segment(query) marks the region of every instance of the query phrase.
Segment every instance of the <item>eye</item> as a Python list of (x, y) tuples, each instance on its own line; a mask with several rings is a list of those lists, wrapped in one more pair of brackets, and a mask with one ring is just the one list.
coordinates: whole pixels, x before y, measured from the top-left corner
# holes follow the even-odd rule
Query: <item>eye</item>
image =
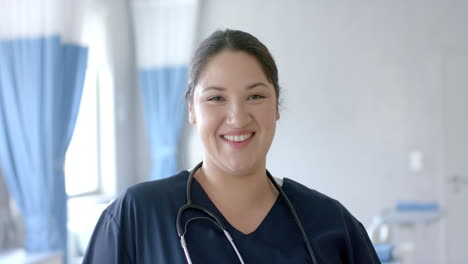
[(249, 96), (249, 99), (252, 100), (264, 99), (265, 97), (261, 95), (256, 94), (254, 95)]
[(213, 96), (209, 98), (208, 97), (208, 101), (221, 101), (224, 99), (222, 97), (218, 96)]

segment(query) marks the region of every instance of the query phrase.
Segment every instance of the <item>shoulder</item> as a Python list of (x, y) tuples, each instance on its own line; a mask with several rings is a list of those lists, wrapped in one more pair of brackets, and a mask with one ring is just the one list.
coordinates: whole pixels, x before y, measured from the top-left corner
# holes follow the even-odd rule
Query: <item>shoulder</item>
[(333, 219), (332, 223), (338, 220), (343, 224), (347, 224), (347, 222), (352, 221), (359, 222), (339, 201), (324, 194), (285, 177), (283, 190), (284, 190), (296, 209), (297, 210), (305, 211), (305, 214), (309, 212), (314, 216), (320, 215), (320, 219), (327, 221)]
[(310, 233), (318, 234), (331, 232), (331, 231), (343, 234), (348, 233), (347, 222), (352, 221), (357, 221), (340, 202), (326, 195), (303, 185), (290, 179), (285, 178), (284, 181), (283, 189), (303, 223), (310, 223), (305, 227), (308, 228)]
[(181, 190), (185, 195), (185, 189), (187, 180), (189, 175), (188, 171), (185, 170), (166, 178), (157, 180), (144, 182), (134, 185), (130, 187), (126, 190), (125, 194), (133, 199), (148, 198), (167, 198), (176, 195), (180, 195)]
[(138, 213), (140, 211), (152, 212), (156, 211), (161, 212), (170, 210), (185, 203), (185, 187), (189, 172), (185, 170), (166, 178), (157, 180), (144, 182), (131, 186), (111, 203), (105, 211), (109, 214), (116, 216), (119, 216)]
[[(185, 190), (186, 182), (189, 173), (186, 171), (182, 171), (177, 174), (164, 179), (140, 183), (130, 187), (112, 202), (103, 212), (93, 232), (83, 263), (137, 263), (141, 254), (138, 254), (146, 247), (150, 247), (154, 250), (157, 250), (159, 244), (154, 245), (155, 237), (163, 241), (171, 241), (176, 233), (175, 226), (175, 219), (178, 210), (186, 201)], [(140, 245), (139, 249), (134, 245)]]
[(296, 207), (303, 209), (308, 209), (319, 210), (323, 213), (337, 214), (341, 214), (344, 208), (342, 204), (338, 201), (324, 194), (288, 178), (284, 178), (283, 189), (288, 197), (294, 205)]
[(359, 221), (338, 201), (328, 196), (294, 181), (289, 179), (285, 179), (283, 189), (291, 202), (303, 224), (306, 233), (315, 246), (318, 252), (326, 258), (332, 258), (338, 256), (347, 263), (380, 263), (370, 240), (365, 229)]

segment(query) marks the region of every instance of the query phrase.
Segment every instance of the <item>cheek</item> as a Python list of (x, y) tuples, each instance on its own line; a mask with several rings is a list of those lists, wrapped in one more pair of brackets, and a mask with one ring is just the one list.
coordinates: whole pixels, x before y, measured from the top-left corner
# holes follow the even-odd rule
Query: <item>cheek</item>
[(263, 128), (264, 126), (266, 130), (268, 135), (269, 135), (272, 139), (275, 134), (276, 128), (276, 118), (271, 118), (267, 119), (265, 118), (263, 122)]
[(275, 128), (276, 126), (277, 116), (277, 112), (276, 107), (272, 106), (268, 106), (270, 107), (266, 107), (259, 112), (259, 114), (258, 118), (263, 125), (268, 127), (271, 128)]
[(275, 134), (277, 118), (276, 120), (276, 110), (272, 110), (268, 109), (258, 113), (257, 118), (259, 124), (263, 131), (264, 137), (265, 135), (265, 140), (270, 141), (272, 141)]
[(198, 130), (201, 136), (203, 137), (210, 136), (216, 133), (223, 119), (222, 116), (222, 112), (218, 110), (214, 109), (210, 107), (199, 107), (197, 110), (197, 124)]

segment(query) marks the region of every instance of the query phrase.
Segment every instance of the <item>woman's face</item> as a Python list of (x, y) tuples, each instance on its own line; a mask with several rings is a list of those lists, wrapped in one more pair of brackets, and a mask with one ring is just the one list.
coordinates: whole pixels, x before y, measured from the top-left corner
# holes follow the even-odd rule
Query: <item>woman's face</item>
[(260, 65), (256, 59), (244, 52), (224, 50), (210, 59), (203, 70), (194, 91), (193, 103), (189, 104), (189, 121), (196, 126), (204, 148), (204, 162), (234, 174), (244, 174), (249, 173), (265, 165), (266, 156), (275, 134), (276, 122), (279, 118), (276, 95), (273, 85), (266, 78)]

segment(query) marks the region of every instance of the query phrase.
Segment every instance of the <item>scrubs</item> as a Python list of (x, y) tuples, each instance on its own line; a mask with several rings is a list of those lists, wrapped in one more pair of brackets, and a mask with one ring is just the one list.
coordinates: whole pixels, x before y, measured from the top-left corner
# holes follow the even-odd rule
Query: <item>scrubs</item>
[[(186, 203), (186, 183), (189, 175), (189, 171), (183, 171), (176, 175), (165, 179), (138, 184), (129, 188), (103, 212), (96, 226), (84, 258), (84, 264), (130, 263), (175, 264), (187, 263), (176, 230), (176, 216), (179, 208)], [(285, 177), (282, 187), (295, 209), (307, 235), (319, 263), (380, 263), (373, 247), (362, 224), (347, 211), (339, 202)], [(231, 226), (213, 204), (195, 178), (192, 185), (192, 198), (194, 203), (206, 207), (220, 217), (233, 239), (246, 264), (273, 263), (303, 264), (311, 261), (297, 226), (285, 201), (279, 196), (272, 208), (258, 228), (250, 234), (244, 234)], [(202, 263), (239, 263), (236, 254), (220, 229), (211, 221), (201, 218), (188, 223), (186, 240), (193, 264)], [(202, 213), (195, 211), (185, 211), (183, 224), (193, 217), (207, 217)]]

